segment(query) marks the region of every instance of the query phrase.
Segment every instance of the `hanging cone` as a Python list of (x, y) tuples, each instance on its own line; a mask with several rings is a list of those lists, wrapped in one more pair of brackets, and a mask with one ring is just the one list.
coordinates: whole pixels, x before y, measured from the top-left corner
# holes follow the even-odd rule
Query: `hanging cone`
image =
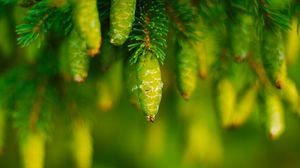
[(90, 126), (86, 123), (82, 121), (76, 121), (73, 126), (73, 150), (74, 158), (76, 163), (76, 167), (79, 168), (91, 168), (92, 166), (93, 145), (93, 142), (91, 134)]
[(111, 4), (110, 17), (110, 34), (109, 32), (110, 38), (110, 42), (115, 45), (118, 46), (122, 45), (127, 39), (131, 31), (133, 22), (135, 18), (136, 0), (112, 0)]
[(23, 163), (24, 168), (42, 168), (44, 167), (45, 147), (45, 138), (41, 133), (35, 132), (30, 132), (21, 144), (21, 152)]
[(146, 118), (149, 122), (153, 122), (155, 121), (155, 117), (158, 112), (161, 99), (162, 95), (162, 90), (163, 84), (161, 79), (161, 75), (160, 66), (158, 61), (156, 57), (154, 57), (152, 53), (149, 52), (144, 55), (140, 56), (136, 66), (137, 83), (139, 103), (142, 110), (146, 116)]
[(101, 36), (101, 26), (98, 13), (97, 4), (97, 0), (75, 0), (75, 5), (74, 14), (75, 24), (80, 36), (82, 37), (82, 39), (86, 41), (87, 49), (88, 50), (87, 54), (91, 56), (94, 56), (99, 53), (99, 51), (101, 44), (102, 37)]

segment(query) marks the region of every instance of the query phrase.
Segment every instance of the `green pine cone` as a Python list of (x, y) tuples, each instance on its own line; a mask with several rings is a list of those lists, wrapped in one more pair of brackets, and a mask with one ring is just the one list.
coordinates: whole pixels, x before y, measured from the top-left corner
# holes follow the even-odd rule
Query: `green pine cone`
[(76, 24), (77, 27), (82, 38), (86, 41), (88, 52), (89, 55), (93, 56), (99, 53), (100, 48), (101, 44), (101, 26), (98, 14), (97, 4), (97, 0), (76, 0), (75, 10), (74, 12), (75, 16), (74, 16)]
[(207, 47), (205, 42), (196, 42), (194, 45), (195, 50), (197, 55), (198, 61), (198, 74), (201, 79), (205, 79), (207, 76), (208, 67), (207, 62), (207, 57), (208, 55), (207, 50), (206, 46)]
[(233, 116), (235, 111), (235, 107), (236, 103), (237, 95), (235, 88), (233, 84), (229, 79), (225, 78), (218, 83), (217, 89), (218, 93), (217, 100), (218, 110), (219, 108), (222, 124), (222, 125), (224, 128), (228, 128), (233, 126)]
[(38, 132), (29, 132), (26, 138), (22, 143), (21, 141), (21, 154), (23, 162), (23, 167), (26, 168), (42, 168), (44, 167), (45, 153), (45, 143), (46, 139), (44, 135), (42, 133)]
[(274, 83), (277, 88), (281, 89), (284, 81), (285, 75), (284, 61), (285, 59), (284, 52), (284, 48), (282, 36), (282, 32), (279, 30), (265, 30), (263, 34), (262, 47), (262, 59), (264, 67), (266, 70), (268, 76), (272, 83)]
[(73, 154), (76, 165), (76, 167), (81, 168), (88, 168), (92, 167), (93, 146), (93, 141), (91, 133), (91, 128), (90, 124), (84, 121), (80, 120), (74, 122), (72, 130), (73, 132)]
[(267, 95), (266, 102), (267, 121), (266, 123), (267, 125), (267, 130), (268, 134), (271, 139), (277, 139), (283, 132), (285, 128), (284, 115), (282, 104), (278, 96), (274, 95)]
[(74, 80), (77, 82), (83, 82), (86, 78), (88, 75), (89, 62), (89, 58), (86, 52), (86, 44), (84, 40), (82, 40), (76, 31), (73, 31), (70, 35), (69, 39), (68, 40), (67, 50), (68, 50), (67, 54), (69, 61), (70, 66), (72, 75)]
[(122, 92), (122, 67), (122, 63), (123, 62), (119, 61), (114, 63), (111, 68), (106, 72), (102, 74), (97, 82), (97, 89), (98, 97), (97, 102), (98, 108), (102, 111), (108, 111), (112, 109), (118, 102), (121, 96)]
[(281, 94), (281, 98), (287, 102), (289, 106), (290, 109), (298, 115), (300, 114), (300, 98), (296, 83), (290, 79), (286, 79), (285, 82), (284, 88), (282, 90)]
[(163, 83), (162, 83), (160, 67), (159, 62), (155, 56), (152, 53), (148, 52), (144, 55), (141, 55), (137, 63), (136, 71), (137, 79), (138, 95), (140, 106), (142, 110), (145, 114), (147, 118), (148, 121), (153, 122), (154, 122), (156, 114), (158, 113), (159, 105), (161, 100)]
[(135, 16), (136, 0), (112, 0), (110, 15), (110, 42), (115, 45), (118, 46), (123, 44), (127, 39), (130, 33), (132, 28), (132, 24), (134, 20)]
[(251, 39), (251, 33), (252, 31), (250, 30), (252, 26), (252, 21), (250, 16), (246, 15), (239, 15), (237, 19), (236, 17), (236, 23), (234, 23), (231, 25), (229, 30), (230, 34), (230, 39), (232, 56), (233, 56), (235, 60), (239, 62), (244, 60), (247, 57), (249, 50)]
[(196, 87), (197, 80), (198, 66), (198, 59), (195, 51), (194, 50), (192, 45), (188, 42), (182, 42), (178, 54), (176, 58), (176, 64), (177, 84), (180, 92), (182, 96), (185, 100), (188, 100), (192, 94)]
[(255, 83), (255, 85), (249, 88), (237, 102), (233, 116), (233, 126), (238, 127), (244, 124), (250, 116), (251, 112), (252, 112), (256, 102), (256, 100), (258, 89), (258, 87)]

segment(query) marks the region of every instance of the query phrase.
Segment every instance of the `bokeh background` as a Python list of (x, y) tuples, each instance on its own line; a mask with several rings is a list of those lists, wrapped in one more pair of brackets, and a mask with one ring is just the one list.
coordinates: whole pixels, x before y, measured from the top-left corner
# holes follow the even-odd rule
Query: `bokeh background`
[[(229, 167), (250, 167), (274, 167), (291, 168), (300, 166), (300, 137), (299, 133), (300, 125), (299, 118), (287, 111), (286, 113), (286, 129), (284, 133), (278, 140), (274, 141), (270, 140), (267, 136), (266, 131), (259, 119), (259, 112), (255, 111), (248, 122), (240, 128), (233, 130), (224, 130), (218, 123), (218, 118), (215, 112), (212, 108), (211, 94), (209, 94), (209, 82), (200, 82), (197, 92), (201, 97), (194, 99), (192, 104), (181, 110), (179, 106), (181, 103), (185, 104), (177, 92), (164, 97), (156, 123), (147, 123), (142, 114), (138, 112), (130, 105), (125, 97), (122, 96), (121, 103), (113, 107), (111, 111), (106, 112), (94, 111), (95, 116), (92, 131), (92, 135), (94, 139), (93, 156), (93, 168), (100, 168), (128, 167), (132, 168), (147, 167), (151, 168), (156, 167)], [(46, 153), (46, 167), (52, 168), (75, 167), (72, 155), (71, 134), (70, 130), (65, 122), (60, 122), (53, 131), (53, 137), (47, 142)], [(21, 161), (15, 131), (11, 126), (7, 128), (7, 135), (4, 149), (0, 157), (0, 166), (9, 168), (21, 167)]]

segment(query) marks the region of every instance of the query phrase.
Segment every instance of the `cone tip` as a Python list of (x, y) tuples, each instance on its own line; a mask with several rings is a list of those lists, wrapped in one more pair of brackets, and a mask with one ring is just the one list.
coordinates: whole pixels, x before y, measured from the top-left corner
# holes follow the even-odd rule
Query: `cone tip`
[(83, 75), (76, 74), (74, 77), (74, 81), (75, 81), (79, 83), (81, 83), (85, 81), (86, 77)]
[(207, 78), (207, 73), (204, 71), (200, 71), (199, 74), (198, 74), (201, 79), (204, 80)]
[(245, 61), (246, 56), (244, 55), (236, 55), (235, 57), (234, 55), (234, 59), (237, 63), (241, 63)]
[(124, 44), (126, 40), (127, 39), (124, 39), (120, 37), (113, 37), (110, 39), (110, 43), (116, 46), (120, 46)]
[(283, 85), (283, 81), (279, 79), (278, 78), (275, 82), (275, 85), (277, 89), (282, 89)]
[(146, 118), (148, 122), (154, 123), (155, 119), (155, 115), (147, 115)]
[(99, 55), (99, 48), (92, 48), (88, 50), (88, 55), (92, 57), (95, 57), (98, 53)]
[(276, 140), (280, 135), (276, 133), (270, 132), (269, 131), (269, 135), (268, 133), (270, 139), (272, 140)]
[(184, 100), (187, 100), (185, 101), (189, 100), (190, 96), (191, 95), (185, 92), (182, 92), (181, 94)]

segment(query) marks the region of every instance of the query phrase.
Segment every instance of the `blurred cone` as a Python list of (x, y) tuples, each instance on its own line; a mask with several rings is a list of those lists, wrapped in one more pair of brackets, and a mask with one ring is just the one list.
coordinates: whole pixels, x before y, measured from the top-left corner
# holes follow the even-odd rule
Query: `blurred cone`
[(92, 139), (91, 132), (89, 124), (83, 121), (75, 121), (74, 125), (73, 126), (73, 150), (74, 158), (76, 163), (76, 167), (79, 168), (91, 168), (92, 166), (93, 145), (93, 141)]
[(276, 95), (267, 95), (266, 100), (266, 121), (267, 131), (270, 138), (274, 140), (278, 138), (283, 132), (285, 128), (284, 114), (281, 102), (278, 96)]
[(23, 162), (23, 164), (24, 168), (42, 168), (44, 167), (45, 147), (45, 138), (41, 133), (37, 132), (30, 132), (21, 144), (21, 151)]

